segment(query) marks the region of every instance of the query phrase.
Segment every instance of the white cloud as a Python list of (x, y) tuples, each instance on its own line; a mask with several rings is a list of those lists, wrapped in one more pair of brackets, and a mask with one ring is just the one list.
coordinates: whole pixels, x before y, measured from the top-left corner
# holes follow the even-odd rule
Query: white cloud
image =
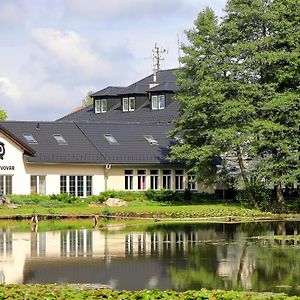
[(92, 79), (101, 73), (99, 72), (105, 72), (109, 70), (109, 66), (91, 50), (87, 41), (74, 31), (61, 31), (50, 28), (39, 28), (33, 30), (31, 35), (35, 44), (39, 47), (42, 52), (39, 59), (43, 60), (43, 63), (51, 69), (55, 69), (60, 72), (66, 71), (70, 73), (74, 76), (79, 75), (82, 79), (87, 78)]
[(15, 100), (19, 99), (20, 95), (20, 92), (18, 88), (9, 78), (5, 77), (0, 77), (0, 95), (1, 93), (2, 97), (6, 97), (10, 99), (11, 100)]

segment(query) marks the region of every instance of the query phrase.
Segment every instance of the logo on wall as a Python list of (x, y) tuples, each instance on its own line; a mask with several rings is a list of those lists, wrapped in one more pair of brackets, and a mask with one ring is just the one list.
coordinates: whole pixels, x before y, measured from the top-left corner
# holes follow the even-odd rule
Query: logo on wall
[(3, 158), (5, 154), (5, 147), (4, 143), (0, 142), (0, 159), (4, 160), (3, 159)]

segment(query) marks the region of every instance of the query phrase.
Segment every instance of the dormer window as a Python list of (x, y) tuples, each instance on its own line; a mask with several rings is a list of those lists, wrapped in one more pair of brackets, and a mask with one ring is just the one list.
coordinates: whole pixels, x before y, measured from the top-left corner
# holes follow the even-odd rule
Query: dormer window
[(95, 100), (95, 112), (96, 114), (100, 113), (104, 113), (107, 112), (107, 99), (99, 99)]
[(165, 95), (153, 95), (151, 98), (151, 102), (152, 110), (160, 110), (165, 109)]
[(127, 97), (122, 99), (122, 103), (123, 111), (134, 111), (135, 109), (135, 97)]

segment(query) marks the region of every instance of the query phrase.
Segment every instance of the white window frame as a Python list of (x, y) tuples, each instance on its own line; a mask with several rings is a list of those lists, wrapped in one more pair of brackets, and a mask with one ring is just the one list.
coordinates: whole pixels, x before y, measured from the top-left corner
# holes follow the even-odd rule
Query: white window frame
[[(159, 95), (158, 98), (158, 109), (160, 110), (165, 109), (166, 103), (166, 99), (165, 95)], [(161, 100), (160, 102), (161, 98), (163, 98), (163, 107), (161, 104)]]
[[(60, 175), (60, 191), (61, 189), (61, 180), (62, 176), (65, 176), (66, 178), (66, 193), (69, 194), (70, 194), (70, 177), (75, 177), (75, 197), (85, 198), (88, 196), (87, 193), (87, 177), (92, 177), (92, 175)], [(78, 196), (78, 177), (79, 177), (82, 176), (83, 178), (83, 196)], [(91, 193), (92, 195), (93, 187), (93, 178), (91, 178)]]
[(5, 195), (9, 194), (7, 192), (7, 177), (10, 177), (11, 179), (11, 191), (13, 194), (13, 175), (0, 175), (1, 176), (3, 177), (3, 191), (0, 191), (0, 196), (1, 194)]
[(122, 110), (125, 111), (129, 111), (129, 98), (127, 97), (123, 98), (122, 99)]
[(179, 190), (180, 191), (184, 190), (185, 186), (184, 177), (184, 170), (180, 169), (176, 169), (175, 172), (175, 190)]
[[(160, 173), (158, 169), (151, 169), (150, 171), (150, 189), (155, 190), (159, 190), (160, 178)], [(157, 173), (155, 174), (151, 174), (153, 171), (157, 171)]]
[[(46, 195), (46, 175), (30, 175), (30, 189), (31, 194), (35, 194), (31, 192), (32, 189), (31, 182), (32, 177), (36, 177), (36, 194), (42, 195)], [(44, 177), (45, 183), (44, 190), (45, 191), (41, 190), (40, 183), (41, 177)]]
[[(146, 190), (147, 188), (147, 170), (143, 169), (139, 169), (138, 171), (137, 169), (137, 175), (138, 183), (138, 187), (137, 185), (138, 190)], [(140, 189), (139, 187), (140, 185)]]
[[(165, 170), (162, 170), (162, 188), (168, 190), (172, 190), (172, 170), (168, 169), (163, 169)], [(166, 178), (167, 187), (165, 187), (163, 186), (164, 184), (164, 179)], [(167, 174), (164, 174), (164, 171), (168, 171), (171, 173)]]
[(128, 107), (129, 111), (135, 111), (135, 97), (129, 97), (128, 103)]
[(95, 102), (95, 112), (96, 114), (103, 113), (107, 112), (107, 99), (96, 99)]
[[(163, 94), (159, 94), (161, 95), (152, 95), (151, 100), (151, 106), (152, 110), (161, 110), (165, 109), (166, 105), (166, 96)], [(162, 104), (161, 102), (161, 98), (163, 98), (164, 102), (163, 100), (163, 105), (160, 104)]]
[[(125, 171), (124, 169), (124, 176), (125, 180), (124, 185), (124, 190), (134, 190), (134, 170), (130, 169), (126, 169)], [(126, 171), (130, 171), (131, 172), (130, 174), (126, 174)], [(127, 184), (127, 189), (126, 187)]]
[(153, 95), (151, 98), (151, 104), (152, 110), (158, 110), (158, 97), (157, 95)]

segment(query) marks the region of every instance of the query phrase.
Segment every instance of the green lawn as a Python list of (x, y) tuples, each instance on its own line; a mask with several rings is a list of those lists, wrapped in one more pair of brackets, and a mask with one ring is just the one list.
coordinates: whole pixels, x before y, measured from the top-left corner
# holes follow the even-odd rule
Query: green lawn
[(15, 209), (10, 209), (4, 206), (0, 207), (0, 217), (18, 215), (46, 214), (51, 215), (66, 215), (70, 216), (97, 215), (109, 214), (111, 216), (134, 217), (169, 218), (199, 218), (222, 217), (234, 216), (235, 217), (243, 217), (272, 218), (277, 216), (273, 214), (244, 208), (237, 204), (224, 204), (220, 203), (214, 204), (184, 205), (165, 205), (152, 203), (130, 202), (128, 206), (120, 207), (109, 207), (100, 206), (96, 207), (80, 206), (52, 207), (42, 207), (38, 205), (21, 205)]

